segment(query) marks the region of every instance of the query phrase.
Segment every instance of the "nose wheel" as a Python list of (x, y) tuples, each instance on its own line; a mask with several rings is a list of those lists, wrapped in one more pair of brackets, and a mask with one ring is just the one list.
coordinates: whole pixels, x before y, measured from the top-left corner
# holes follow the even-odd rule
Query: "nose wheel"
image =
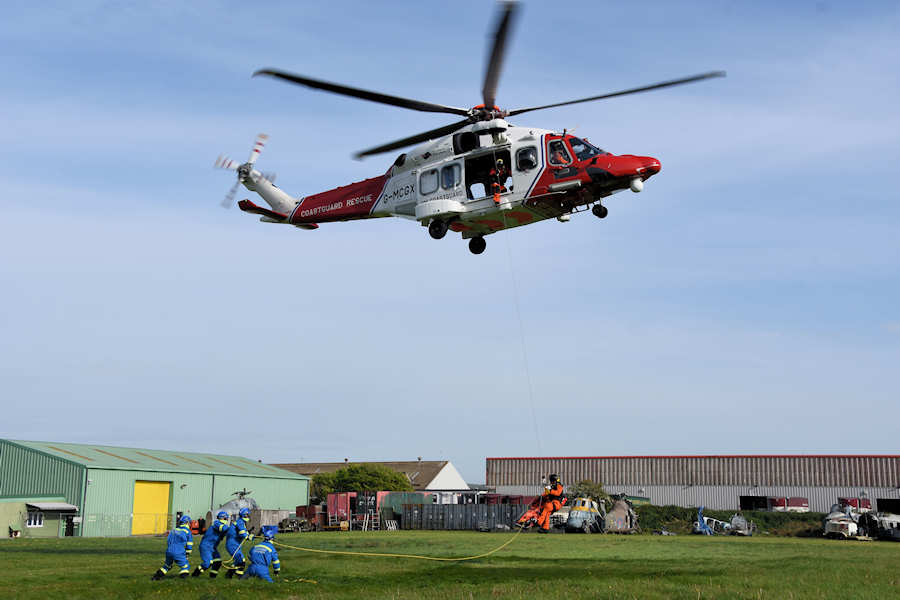
[(468, 244), (470, 252), (477, 255), (483, 253), (486, 248), (486, 242), (484, 238), (479, 236), (480, 237), (474, 237), (470, 239)]
[(430, 236), (434, 239), (442, 239), (446, 234), (448, 230), (448, 225), (445, 221), (439, 220), (434, 220), (429, 223), (428, 229)]
[(602, 219), (608, 216), (608, 209), (601, 204), (595, 204), (592, 208), (592, 213), (597, 217)]

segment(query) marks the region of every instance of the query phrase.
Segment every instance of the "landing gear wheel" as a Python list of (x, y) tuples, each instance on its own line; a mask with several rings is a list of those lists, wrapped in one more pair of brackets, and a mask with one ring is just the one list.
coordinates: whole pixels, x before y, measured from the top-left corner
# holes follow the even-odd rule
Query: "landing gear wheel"
[(483, 237), (474, 237), (469, 240), (469, 248), (470, 252), (477, 255), (483, 253), (486, 248), (486, 242)]
[(583, 533), (588, 534), (592, 533), (592, 529), (591, 524), (585, 521), (582, 526), (582, 529)]
[(595, 204), (592, 208), (592, 212), (596, 217), (601, 218), (605, 218), (608, 214), (608, 209), (604, 206), (600, 204)]
[(429, 223), (428, 229), (430, 236), (434, 239), (442, 239), (446, 234), (448, 230), (448, 224), (441, 220), (434, 220)]

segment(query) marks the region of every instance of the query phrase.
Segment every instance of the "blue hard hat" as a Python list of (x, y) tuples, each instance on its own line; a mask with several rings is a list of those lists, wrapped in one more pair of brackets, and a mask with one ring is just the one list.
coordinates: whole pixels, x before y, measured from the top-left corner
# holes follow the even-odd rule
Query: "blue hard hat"
[(275, 536), (275, 532), (270, 531), (266, 531), (264, 534), (264, 539), (268, 541), (269, 541), (273, 540)]
[(249, 517), (250, 515), (250, 510), (247, 508), (241, 508), (239, 512), (239, 516), (243, 518), (245, 517)]
[(276, 532), (277, 534), (278, 526), (262, 526), (262, 530), (263, 536), (265, 540), (270, 540), (274, 539)]
[(187, 523), (189, 523), (191, 520), (190, 516), (187, 515), (183, 515), (179, 518), (178, 523), (179, 525)]
[(219, 511), (217, 515), (216, 515), (218, 519), (226, 519), (228, 518), (228, 514), (227, 512), (223, 510), (224, 511)]

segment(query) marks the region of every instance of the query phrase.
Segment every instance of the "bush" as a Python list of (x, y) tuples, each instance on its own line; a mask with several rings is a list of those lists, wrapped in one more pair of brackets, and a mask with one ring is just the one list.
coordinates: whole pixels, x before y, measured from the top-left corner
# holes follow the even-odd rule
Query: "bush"
[[(821, 535), (824, 513), (804, 513), (753, 511), (740, 511), (748, 521), (753, 521), (756, 525), (758, 534), (764, 532), (775, 535), (798, 537), (816, 537)], [(639, 516), (639, 523), (643, 531), (648, 532), (660, 529), (666, 529), (675, 533), (690, 533), (697, 514), (697, 509), (674, 506), (641, 505), (634, 508)], [(705, 510), (703, 515), (727, 522), (738, 511), (730, 510)]]
[(320, 473), (313, 475), (312, 481), (313, 487), (313, 495), (325, 500), (328, 493), (353, 491), (360, 492), (387, 491), (414, 491), (412, 486), (405, 475), (384, 466), (368, 464), (351, 464), (332, 473)]

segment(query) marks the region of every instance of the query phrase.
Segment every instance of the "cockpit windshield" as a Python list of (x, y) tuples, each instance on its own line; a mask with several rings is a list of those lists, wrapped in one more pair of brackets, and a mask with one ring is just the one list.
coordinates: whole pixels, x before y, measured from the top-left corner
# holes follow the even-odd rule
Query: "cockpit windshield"
[(586, 141), (576, 137), (569, 137), (568, 140), (579, 161), (580, 160), (584, 160), (595, 156), (609, 154)]

